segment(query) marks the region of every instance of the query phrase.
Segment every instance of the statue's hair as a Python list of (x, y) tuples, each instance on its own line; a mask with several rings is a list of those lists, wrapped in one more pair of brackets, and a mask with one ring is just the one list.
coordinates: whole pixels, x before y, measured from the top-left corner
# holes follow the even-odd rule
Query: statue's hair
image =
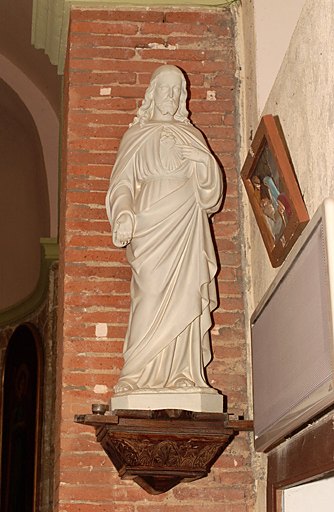
[(152, 75), (150, 82), (145, 94), (142, 104), (138, 110), (137, 114), (130, 126), (132, 126), (138, 123), (142, 125), (149, 121), (153, 115), (154, 103), (153, 96), (157, 81), (160, 75), (165, 72), (170, 72), (177, 73), (181, 78), (181, 89), (178, 109), (174, 116), (174, 119), (183, 123), (187, 124), (191, 123), (188, 118), (189, 114), (186, 106), (187, 92), (186, 81), (182, 72), (178, 67), (171, 65), (163, 65), (156, 69)]

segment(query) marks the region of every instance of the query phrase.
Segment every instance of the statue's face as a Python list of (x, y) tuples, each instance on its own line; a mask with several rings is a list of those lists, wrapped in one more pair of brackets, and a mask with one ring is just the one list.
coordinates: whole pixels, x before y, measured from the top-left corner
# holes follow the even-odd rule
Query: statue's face
[(158, 77), (156, 85), (153, 96), (155, 108), (164, 116), (174, 116), (178, 109), (179, 105), (180, 96), (181, 90), (181, 76), (176, 73), (170, 72), (165, 72)]

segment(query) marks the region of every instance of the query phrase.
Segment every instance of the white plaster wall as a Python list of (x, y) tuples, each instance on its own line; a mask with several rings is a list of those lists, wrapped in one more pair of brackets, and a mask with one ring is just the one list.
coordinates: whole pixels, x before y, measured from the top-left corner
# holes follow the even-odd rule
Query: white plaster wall
[[(260, 113), (278, 115), (283, 128), (299, 184), (309, 213), (311, 217), (324, 198), (334, 194), (334, 103), (333, 99), (334, 79), (334, 0), (244, 0), (238, 12), (238, 44), (240, 63), (240, 89), (241, 135), (240, 168), (243, 164), (251, 140), (260, 119)], [(272, 268), (244, 188), (240, 182), (243, 204), (242, 228), (244, 239), (244, 250), (245, 316), (250, 363), (250, 345), (249, 322), (252, 312), (270, 285), (278, 270)], [(255, 511), (265, 512), (265, 458), (253, 453), (252, 458), (257, 491)], [(283, 26), (288, 22), (283, 14), (296, 7), (288, 32)], [(248, 377), (250, 403), (252, 402), (251, 369), (249, 365)]]
[[(330, 0), (306, 0), (288, 49), (262, 114), (270, 113), (279, 117), (291, 155), (297, 177), (310, 217), (312, 216), (324, 198), (334, 194), (334, 104), (333, 100), (334, 78), (334, 2)], [(252, 213), (249, 218), (249, 224), (246, 228), (246, 243), (247, 259), (251, 267), (251, 287), (254, 306), (258, 303), (277, 272), (271, 266)], [(245, 208), (249, 204), (245, 198)]]
[(254, 17), (256, 48), (257, 90), (257, 94), (258, 114), (262, 111), (276, 77), (289, 44), (305, 0), (254, 0)]
[(334, 482), (334, 477), (312, 482), (285, 490), (283, 494), (284, 512), (329, 512), (333, 510)]

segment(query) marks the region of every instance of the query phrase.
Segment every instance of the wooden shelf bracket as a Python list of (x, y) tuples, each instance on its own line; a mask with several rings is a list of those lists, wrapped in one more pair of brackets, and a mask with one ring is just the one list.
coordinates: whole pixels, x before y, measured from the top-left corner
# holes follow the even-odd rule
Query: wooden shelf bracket
[(252, 430), (254, 422), (245, 420), (229, 420), (230, 416), (226, 413), (221, 414), (211, 413), (198, 413), (189, 411), (168, 409), (153, 411), (139, 411), (119, 410), (109, 414), (107, 406), (96, 404), (92, 405), (93, 414), (75, 415), (75, 422), (95, 427), (97, 440), (100, 444), (117, 470), (121, 479), (131, 479), (150, 494), (161, 494), (182, 482), (188, 482), (202, 478), (208, 475), (212, 466), (238, 433), (242, 430)]

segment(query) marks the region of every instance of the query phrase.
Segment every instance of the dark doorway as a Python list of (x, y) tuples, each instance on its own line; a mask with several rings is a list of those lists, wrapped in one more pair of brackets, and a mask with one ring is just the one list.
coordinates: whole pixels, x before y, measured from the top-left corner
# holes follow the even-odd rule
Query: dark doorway
[(41, 371), (40, 366), (40, 355), (38, 339), (30, 328), (25, 324), (17, 328), (10, 339), (6, 352), (4, 374), (3, 397), (2, 436), (1, 472), (1, 512), (34, 512), (37, 508), (37, 491), (36, 493), (39, 426), (40, 410), (39, 404)]

